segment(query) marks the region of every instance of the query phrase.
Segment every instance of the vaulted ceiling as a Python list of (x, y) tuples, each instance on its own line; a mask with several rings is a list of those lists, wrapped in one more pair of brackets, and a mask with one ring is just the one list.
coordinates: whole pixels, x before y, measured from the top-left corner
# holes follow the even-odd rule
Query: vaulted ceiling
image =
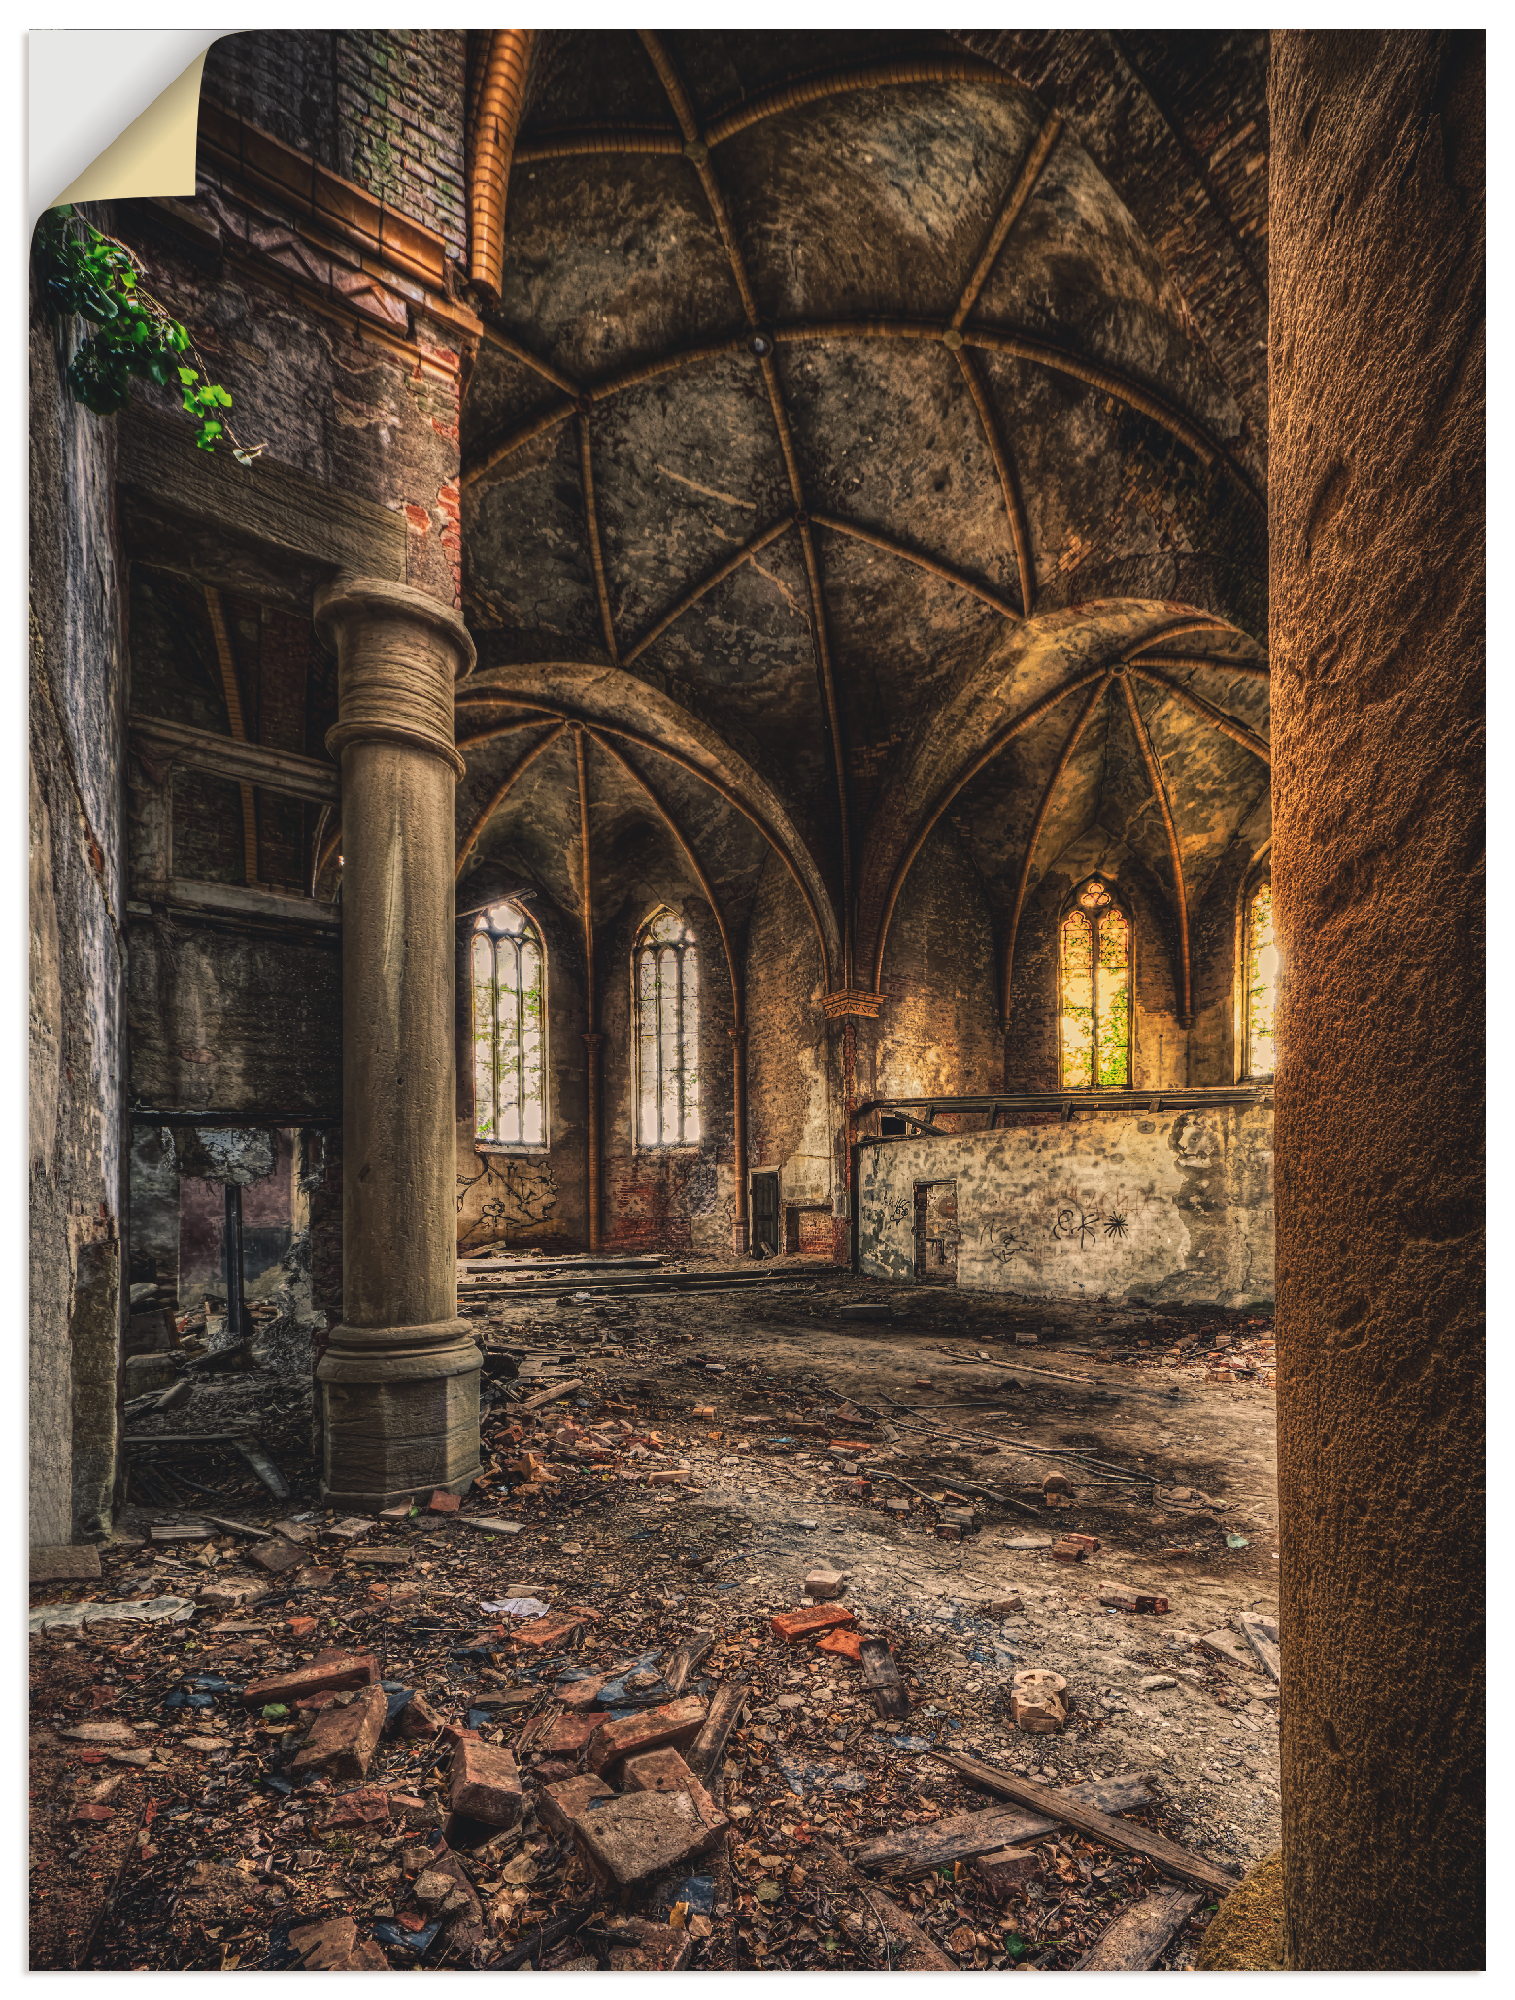
[[(741, 930), (763, 865), (776, 852), (812, 911), (834, 985), (870, 981), (908, 860), (945, 820), (966, 844), (1001, 927), (1012, 927), (1036, 871), (1095, 825), (1124, 842), (1168, 895), (1176, 934), (1220, 853), (1266, 797), (1259, 260), (1253, 195), (1203, 166), (1204, 120), (1254, 87), (1246, 38), (1213, 35), (1137, 53), (1098, 36), (1030, 37), (1010, 53), (932, 34), (543, 32), (509, 182), (504, 273), (465, 409), (465, 590), (481, 663), (461, 702), (463, 887), (529, 875), (570, 910), (583, 887), (572, 848), (587, 813), (600, 893), (613, 896), (659, 843)], [(1106, 167), (1120, 148), (1155, 246)]]

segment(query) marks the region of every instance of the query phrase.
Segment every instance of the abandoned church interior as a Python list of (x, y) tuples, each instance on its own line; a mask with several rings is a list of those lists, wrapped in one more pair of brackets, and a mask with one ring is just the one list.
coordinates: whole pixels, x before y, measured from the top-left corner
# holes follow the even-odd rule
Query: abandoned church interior
[[(1481, 1965), (1481, 1324), (1482, 37), (1476, 33), (772, 28), (259, 31), (223, 36), (204, 61), (195, 194), (94, 203), (44, 219), (33, 249), (31, 680), (33, 1965), (93, 1969), (1467, 1969)], [(134, 312), (170, 362), (111, 401), (108, 328)]]

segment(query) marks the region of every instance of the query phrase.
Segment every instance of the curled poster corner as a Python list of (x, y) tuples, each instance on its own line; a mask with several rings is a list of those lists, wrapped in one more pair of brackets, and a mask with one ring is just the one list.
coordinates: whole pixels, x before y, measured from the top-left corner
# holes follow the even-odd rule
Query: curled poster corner
[(195, 194), (199, 96), (205, 60), (216, 33), (93, 31), (34, 33), (29, 38), (32, 207), (36, 213), (62, 203)]

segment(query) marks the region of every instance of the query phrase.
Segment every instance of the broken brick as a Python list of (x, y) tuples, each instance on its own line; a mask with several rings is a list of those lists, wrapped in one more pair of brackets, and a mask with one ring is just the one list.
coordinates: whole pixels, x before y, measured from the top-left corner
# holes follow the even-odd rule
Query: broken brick
[(331, 1652), (320, 1655), (305, 1666), (249, 1685), (242, 1693), (244, 1706), (254, 1710), (276, 1703), (292, 1705), (301, 1699), (327, 1692), (341, 1691), (374, 1683), (378, 1677), (376, 1660), (369, 1654)]
[(855, 1663), (860, 1660), (862, 1637), (857, 1631), (845, 1628), (837, 1628), (827, 1633), (819, 1640), (817, 1650), (838, 1655)]
[(976, 1856), (972, 1861), (972, 1869), (981, 1884), (999, 1900), (1019, 1891), (1022, 1884), (1042, 1872), (1042, 1860), (1034, 1848), (1011, 1846)]
[(639, 1713), (600, 1722), (589, 1741), (586, 1762), (590, 1771), (604, 1773), (625, 1757), (669, 1745), (682, 1749), (694, 1741), (706, 1717), (706, 1703), (697, 1696), (688, 1696)]
[(434, 1712), (422, 1696), (415, 1694), (398, 1713), (395, 1724), (396, 1733), (407, 1740), (427, 1739), (434, 1737), (448, 1727), (445, 1721)]
[(718, 1844), (729, 1825), (700, 1786), (669, 1792), (635, 1791), (592, 1804), (570, 1822), (572, 1831), (598, 1877), (626, 1890), (664, 1871), (702, 1857)]
[(563, 1646), (582, 1629), (583, 1617), (567, 1614), (549, 1614), (544, 1616), (526, 1620), (512, 1635), (517, 1644), (538, 1649)]
[(781, 1638), (791, 1643), (841, 1626), (855, 1623), (854, 1614), (840, 1605), (832, 1604), (807, 1606), (788, 1613), (776, 1615), (770, 1621), (771, 1629)]
[(677, 1749), (667, 1746), (626, 1758), (621, 1773), (623, 1788), (627, 1790), (664, 1791), (683, 1789), (698, 1781)]
[(684, 1969), (692, 1955), (694, 1941), (689, 1931), (632, 1916), (606, 1929), (609, 1968), (616, 1971), (669, 1972)]
[[(530, 1750), (536, 1757), (577, 1759), (603, 1720), (596, 1713), (571, 1713), (550, 1714), (537, 1718), (540, 1726), (530, 1733)], [(520, 1748), (527, 1748), (527, 1735), (523, 1732)]]
[(1065, 1699), (1066, 1681), (1062, 1676), (1047, 1670), (1029, 1669), (1014, 1674), (1011, 1701), (1013, 1722), (1017, 1728), (1028, 1733), (1054, 1733), (1061, 1730), (1068, 1718)]
[(427, 1512), (440, 1514), (455, 1513), (459, 1511), (461, 1504), (460, 1496), (443, 1489), (436, 1489), (427, 1504)]
[(523, 1799), (520, 1776), (514, 1755), (506, 1748), (485, 1744), (475, 1737), (463, 1736), (456, 1746), (453, 1759), (449, 1803), (453, 1811), (499, 1829), (514, 1825), (522, 1815)]
[(537, 1798), (538, 1818), (555, 1833), (566, 1834), (569, 1830), (570, 1822), (596, 1800), (614, 1796), (612, 1788), (602, 1780), (589, 1774), (579, 1774), (545, 1785)]
[(1133, 1592), (1113, 1592), (1102, 1594), (1099, 1599), (1100, 1605), (1132, 1613), (1162, 1615), (1168, 1612), (1169, 1602), (1166, 1597), (1155, 1593)]
[(840, 1596), (848, 1580), (845, 1574), (827, 1566), (818, 1566), (806, 1575), (802, 1587), (805, 1594), (815, 1602), (834, 1600)]
[(1070, 1533), (1063, 1536), (1053, 1543), (1051, 1552), (1054, 1557), (1067, 1561), (1082, 1561), (1099, 1549), (1100, 1543), (1097, 1538), (1082, 1534)]
[(358, 1941), (355, 1919), (348, 1914), (309, 1922), (291, 1928), (288, 1934), (290, 1946), (300, 1958), (300, 1969), (365, 1970), (390, 1969), (388, 1958), (379, 1946), (370, 1940)]
[(305, 1742), (293, 1760), (292, 1769), (301, 1776), (315, 1772), (344, 1777), (365, 1778), (380, 1738), (387, 1713), (387, 1695), (376, 1683), (359, 1690), (347, 1703), (323, 1708), (315, 1717)]
[(591, 1675), (575, 1681), (559, 1683), (554, 1690), (555, 1697), (564, 1707), (573, 1710), (592, 1708), (608, 1677)]

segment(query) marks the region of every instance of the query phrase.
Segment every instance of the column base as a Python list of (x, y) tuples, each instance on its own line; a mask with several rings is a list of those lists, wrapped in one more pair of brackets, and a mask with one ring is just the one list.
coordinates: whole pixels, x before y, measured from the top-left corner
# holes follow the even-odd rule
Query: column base
[(479, 1378), (482, 1358), (465, 1321), (458, 1319), (412, 1328), (336, 1328), (316, 1371), (323, 1398), (324, 1430), (323, 1499), (327, 1505), (372, 1512), (442, 1489), (462, 1493), (480, 1471)]

